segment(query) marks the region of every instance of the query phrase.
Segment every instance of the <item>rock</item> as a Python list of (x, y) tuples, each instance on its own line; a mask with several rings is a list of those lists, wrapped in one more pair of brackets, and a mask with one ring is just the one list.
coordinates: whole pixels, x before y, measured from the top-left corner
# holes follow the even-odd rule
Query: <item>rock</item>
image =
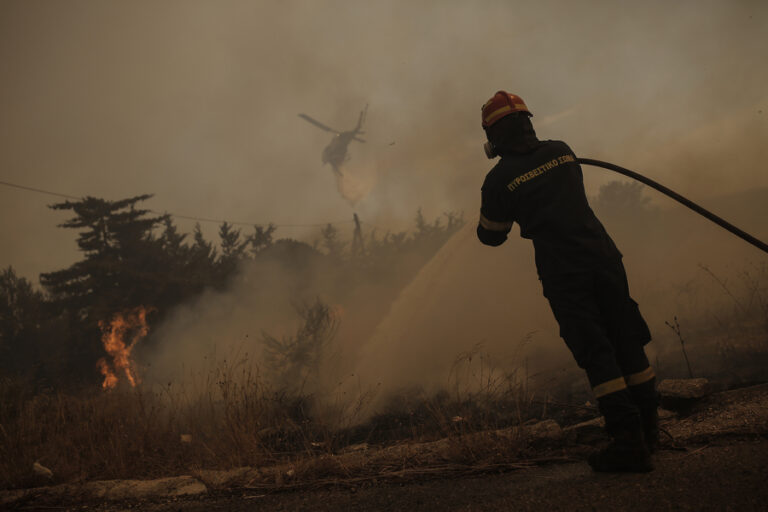
[(338, 453), (346, 453), (359, 452), (368, 451), (369, 447), (368, 443), (358, 443), (360, 444), (355, 444), (347, 446)]
[(85, 499), (114, 501), (123, 500), (132, 500), (163, 497), (176, 497), (186, 495), (204, 494), (208, 491), (204, 484), (191, 476), (180, 476), (150, 480), (116, 480), (87, 482), (82, 484), (64, 484), (55, 486), (11, 491), (0, 491), (0, 505), (8, 505), (22, 499), (40, 499), (46, 501), (55, 501), (59, 503), (81, 501)]
[(257, 468), (251, 467), (241, 467), (228, 470), (198, 470), (194, 474), (207, 485), (214, 488), (222, 488), (239, 487), (250, 484), (261, 479), (263, 475), (261, 471)]
[(556, 421), (549, 419), (527, 426), (523, 427), (524, 433), (530, 436), (535, 440), (557, 440), (561, 438), (563, 433), (562, 429)]
[(115, 480), (90, 482), (83, 485), (81, 491), (91, 497), (109, 500), (138, 499), (161, 496), (167, 497), (200, 494), (208, 492), (206, 486), (201, 482), (191, 476), (180, 476), (150, 480)]
[(708, 395), (712, 392), (711, 386), (708, 380), (704, 378), (697, 378), (695, 379), (666, 379), (661, 382), (658, 387), (658, 391), (663, 399), (697, 399), (702, 398)]
[(750, 387), (715, 393), (700, 401), (696, 401), (690, 415), (669, 424), (666, 428), (671, 436), (679, 443), (690, 443), (707, 441), (713, 438), (723, 436), (765, 436), (768, 432), (768, 383)]
[(607, 437), (604, 427), (605, 423), (604, 418), (602, 416), (563, 428), (564, 433), (569, 441), (587, 444), (592, 444)]
[(663, 408), (659, 408), (658, 411), (658, 416), (659, 420), (664, 420), (671, 419), (677, 416), (678, 415), (674, 412)]
[(53, 479), (53, 474), (51, 470), (37, 462), (33, 463), (32, 469), (35, 474), (42, 477), (49, 479)]
[(603, 429), (605, 424), (604, 419), (602, 416), (576, 424), (568, 426), (564, 428), (564, 431), (569, 432), (592, 431), (596, 429)]

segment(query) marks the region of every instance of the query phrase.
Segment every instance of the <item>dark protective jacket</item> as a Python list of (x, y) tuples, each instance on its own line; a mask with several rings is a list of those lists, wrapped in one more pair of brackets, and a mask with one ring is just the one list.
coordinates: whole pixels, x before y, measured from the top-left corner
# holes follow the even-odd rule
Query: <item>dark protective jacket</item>
[(542, 280), (562, 274), (593, 270), (621, 260), (621, 254), (588, 204), (583, 183), (582, 170), (569, 146), (561, 141), (541, 141), (526, 153), (506, 153), (486, 177), (482, 189), (481, 217), (477, 230), (478, 239), (485, 244), (495, 246), (504, 242), (514, 222), (519, 224), (521, 237), (531, 239), (535, 249), (537, 270)]
[(643, 347), (650, 339), (650, 333), (635, 301), (631, 299), (620, 253), (587, 203), (581, 168), (569, 147), (561, 141), (533, 141), (526, 148), (496, 147), (502, 158), (488, 174), (482, 188), (481, 216), (477, 231), (480, 240), (487, 245), (499, 245), (505, 241), (513, 223), (519, 223), (521, 236), (533, 240), (536, 256), (536, 264), (543, 290), (560, 328), (560, 334), (573, 354), (578, 365), (585, 370), (598, 400), (599, 409), (605, 417), (606, 427), (612, 435), (637, 428), (640, 417), (628, 385), (636, 387), (654, 377)]

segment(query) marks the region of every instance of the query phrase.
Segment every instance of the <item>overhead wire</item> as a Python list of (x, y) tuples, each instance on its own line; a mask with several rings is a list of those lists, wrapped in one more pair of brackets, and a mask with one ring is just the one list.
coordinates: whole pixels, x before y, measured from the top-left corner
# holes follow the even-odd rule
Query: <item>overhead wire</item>
[[(351, 223), (355, 220), (349, 219), (316, 223), (280, 223), (282, 224), (260, 222), (234, 221), (223, 219), (217, 219), (179, 214), (168, 212), (162, 212), (152, 209), (147, 209), (148, 212), (159, 215), (167, 215), (173, 218), (220, 224), (225, 223), (232, 225), (243, 225), (247, 226), (266, 225), (270, 225), (282, 228), (317, 227), (326, 226), (329, 224), (336, 224)], [(36, 188), (0, 180), (0, 185), (23, 190), (67, 199), (78, 200), (85, 199), (81, 196), (78, 196)]]
[(71, 195), (55, 192), (53, 192), (37, 188), (20, 185), (4, 181), (0, 181), (0, 185), (6, 186), (19, 189), (60, 197), (70, 199), (79, 200), (83, 198)]

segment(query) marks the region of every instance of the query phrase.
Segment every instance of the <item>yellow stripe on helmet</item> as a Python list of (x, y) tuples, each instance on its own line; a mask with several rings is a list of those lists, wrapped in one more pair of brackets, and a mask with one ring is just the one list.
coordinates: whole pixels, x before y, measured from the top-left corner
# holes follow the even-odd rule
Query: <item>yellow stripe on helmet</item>
[(487, 124), (491, 122), (500, 116), (508, 112), (512, 111), (512, 107), (509, 105), (504, 105), (504, 106), (496, 110), (489, 114), (485, 117), (484, 122)]

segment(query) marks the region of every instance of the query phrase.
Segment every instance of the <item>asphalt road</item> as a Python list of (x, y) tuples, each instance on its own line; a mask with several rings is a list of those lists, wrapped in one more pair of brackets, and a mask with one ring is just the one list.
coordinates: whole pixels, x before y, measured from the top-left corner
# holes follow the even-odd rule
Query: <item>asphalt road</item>
[[(560, 464), (481, 477), (438, 479), (417, 483), (368, 485), (356, 488), (340, 488), (269, 494), (235, 491), (210, 495), (202, 499), (159, 503), (127, 503), (99, 508), (92, 505), (87, 510), (117, 511), (129, 509), (156, 512), (261, 511), (337, 511), (352, 510), (375, 511), (422, 511), (579, 510), (613, 511), (620, 510), (654, 511), (768, 511), (768, 440), (764, 436), (738, 439), (720, 439), (713, 444), (689, 448), (687, 452), (663, 451), (655, 456), (656, 471), (646, 474), (594, 474), (585, 463)], [(80, 507), (69, 510), (84, 510)]]

